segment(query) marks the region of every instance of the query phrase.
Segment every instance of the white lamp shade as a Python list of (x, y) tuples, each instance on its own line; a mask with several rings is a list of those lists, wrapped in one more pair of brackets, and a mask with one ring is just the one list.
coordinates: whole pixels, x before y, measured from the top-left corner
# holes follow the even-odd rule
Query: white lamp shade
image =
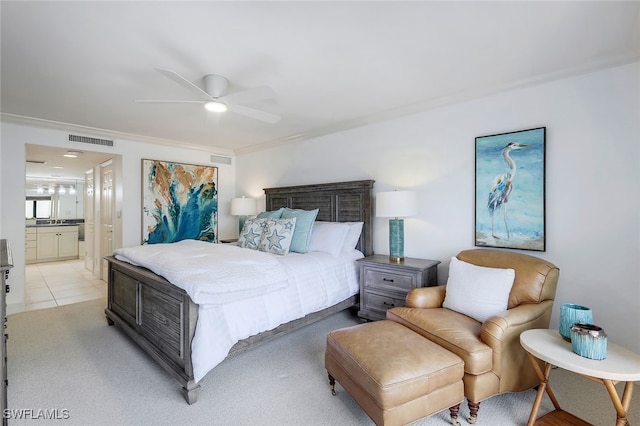
[(417, 215), (418, 211), (417, 204), (417, 194), (413, 191), (391, 191), (389, 192), (380, 192), (376, 194), (376, 216), (381, 217), (409, 217)]
[(256, 213), (256, 199), (241, 197), (243, 198), (235, 198), (231, 200), (231, 215), (243, 216), (252, 215)]

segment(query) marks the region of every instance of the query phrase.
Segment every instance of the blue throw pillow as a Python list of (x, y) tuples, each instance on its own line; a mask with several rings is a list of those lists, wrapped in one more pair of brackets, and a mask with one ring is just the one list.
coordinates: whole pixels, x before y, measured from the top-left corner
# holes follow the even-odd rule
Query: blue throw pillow
[(279, 219), (285, 209), (283, 208), (279, 208), (281, 209), (271, 211), (267, 211), (259, 213), (259, 214), (255, 217), (259, 219), (268, 218), (272, 218)]
[(307, 253), (311, 237), (311, 233), (314, 222), (320, 209), (309, 210), (293, 209), (285, 208), (281, 218), (290, 218), (295, 217), (297, 218), (293, 237), (290, 248), (290, 251), (300, 253)]

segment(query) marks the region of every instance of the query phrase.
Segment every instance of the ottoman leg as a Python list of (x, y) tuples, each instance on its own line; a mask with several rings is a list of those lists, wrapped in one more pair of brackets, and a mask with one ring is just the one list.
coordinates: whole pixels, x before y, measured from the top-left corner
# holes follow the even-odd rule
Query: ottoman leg
[(449, 408), (450, 412), (451, 420), (452, 425), (456, 426), (460, 426), (460, 424), (457, 419), (458, 418), (458, 414), (460, 407), (460, 403), (457, 404)]
[(331, 392), (334, 397), (336, 395), (335, 388), (335, 378), (329, 373), (328, 372), (329, 383), (331, 388)]
[(469, 423), (473, 424), (476, 422), (477, 416), (478, 411), (480, 406), (480, 402), (476, 403), (473, 402), (469, 400), (468, 405), (470, 413), (470, 418), (468, 419)]

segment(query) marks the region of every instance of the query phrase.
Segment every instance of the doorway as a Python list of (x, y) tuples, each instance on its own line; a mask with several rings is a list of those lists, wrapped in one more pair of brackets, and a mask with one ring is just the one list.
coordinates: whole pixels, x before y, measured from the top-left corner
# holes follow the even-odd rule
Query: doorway
[[(70, 214), (65, 208), (64, 212), (76, 217), (61, 217), (60, 211), (54, 209), (48, 219), (50, 225), (71, 225), (76, 223), (83, 232), (78, 232), (77, 245), (77, 257), (61, 260), (47, 257), (46, 262), (35, 259), (29, 260), (25, 266), (25, 303), (27, 310), (58, 306), (106, 296), (106, 275), (103, 270), (101, 259), (106, 255), (110, 255), (112, 244), (107, 245), (104, 236), (103, 220), (110, 219), (108, 241), (121, 241), (121, 236), (117, 237), (113, 232), (121, 232), (121, 228), (113, 226), (112, 220), (115, 209), (114, 190), (120, 172), (121, 156), (117, 154), (96, 152), (87, 150), (71, 152), (76, 157), (66, 157), (70, 154), (70, 149), (38, 145), (26, 144), (26, 188), (33, 190), (38, 184), (40, 188), (56, 188), (57, 182), (63, 179), (72, 179), (83, 184), (75, 186), (82, 189), (78, 194), (77, 205), (82, 207)], [(102, 170), (106, 168), (110, 170), (108, 192), (111, 196), (108, 201), (102, 197)], [(25, 232), (27, 240), (34, 239), (30, 244), (36, 244), (35, 238), (28, 235), (41, 226), (33, 221), (25, 222)]]

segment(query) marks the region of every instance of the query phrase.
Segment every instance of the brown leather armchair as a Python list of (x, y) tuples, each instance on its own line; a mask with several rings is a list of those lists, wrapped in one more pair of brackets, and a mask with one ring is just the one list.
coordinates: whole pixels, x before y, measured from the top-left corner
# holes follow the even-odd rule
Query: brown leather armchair
[(488, 249), (473, 249), (460, 252), (456, 257), (460, 260), (474, 265), (497, 268), (510, 268), (515, 270), (515, 279), (509, 295), (508, 308), (504, 314), (492, 317), (481, 323), (467, 316), (442, 307), (446, 292), (446, 285), (413, 289), (406, 297), (406, 307), (396, 307), (387, 311), (387, 319), (400, 323), (457, 355), (464, 360), (464, 394), (467, 399), (470, 412), (469, 422), (474, 424), (481, 401), (500, 393), (524, 391), (538, 385), (538, 378), (519, 340), (520, 334), (527, 329), (548, 328), (550, 320), (559, 274), (558, 267), (540, 258), (519, 253)]

